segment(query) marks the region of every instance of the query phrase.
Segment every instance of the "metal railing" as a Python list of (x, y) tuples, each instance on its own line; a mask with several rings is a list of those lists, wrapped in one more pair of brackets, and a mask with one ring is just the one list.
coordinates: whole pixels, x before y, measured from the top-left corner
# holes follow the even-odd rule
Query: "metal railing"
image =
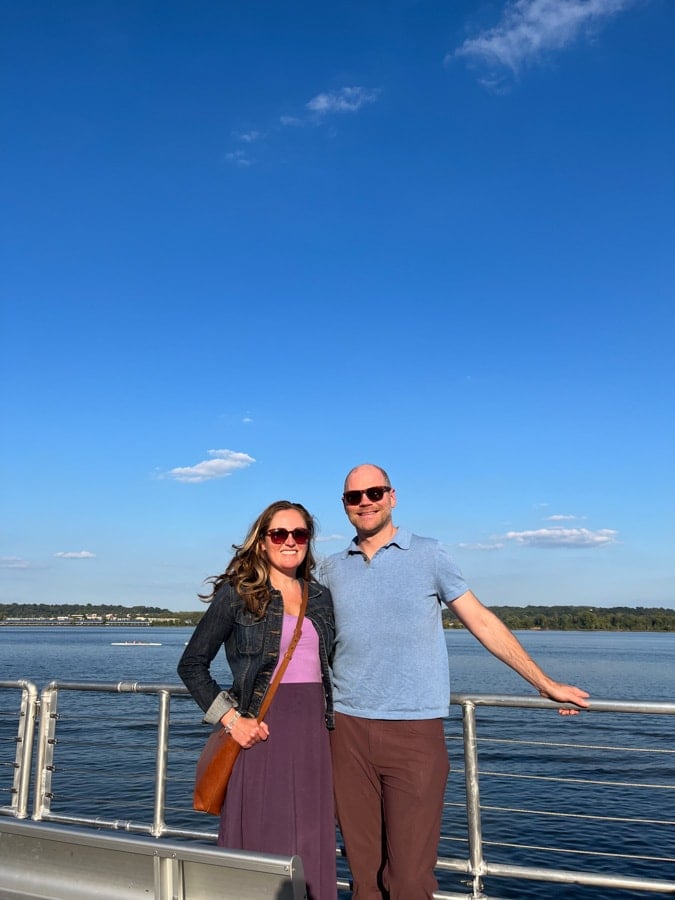
[[(551, 713), (558, 705), (536, 697), (456, 694), (451, 697), (453, 712), (461, 710), (461, 718), (451, 715), (446, 724), (447, 745), (462, 744), (465, 798), (456, 799), (457, 771), (450, 778), (437, 872), (442, 888), (435, 896), (440, 900), (495, 898), (494, 884), (528, 881), (675, 895), (675, 880), (653, 875), (671, 870), (675, 859), (672, 812), (675, 782), (675, 704), (593, 700), (588, 712), (603, 715), (573, 735), (576, 740), (551, 739)], [(30, 781), (33, 789), (33, 820), (134, 832), (153, 836), (216, 840), (216, 820), (191, 810), (193, 768), (206, 734), (184, 687), (171, 684), (51, 682), (39, 695), (29, 682), (0, 682), (0, 689), (21, 690), (12, 784), (12, 803), (0, 808), (0, 815), (26, 816)], [(614, 850), (610, 829), (650, 830), (649, 844), (631, 852)], [(627, 715), (640, 725), (638, 742), (616, 744), (615, 734), (626, 735), (621, 722)], [(512, 839), (524, 819), (540, 840), (535, 843)], [(31, 781), (31, 752), (36, 711), (40, 711), (35, 776)], [(5, 708), (0, 703), (0, 747), (7, 736)], [(638, 760), (630, 766), (607, 765), (609, 756)], [(349, 872), (339, 871), (339, 889), (349, 891)], [(562, 856), (570, 863), (565, 869), (549, 864)], [(629, 812), (624, 801), (630, 792), (632, 809), (644, 810), (639, 815)], [(644, 721), (659, 723), (647, 736)], [(631, 777), (617, 777), (616, 770), (631, 772)]]
[[(466, 860), (439, 858), (438, 869), (464, 873), (470, 877), (472, 899), (495, 895), (483, 893), (485, 879), (514, 879), (652, 893), (675, 894), (675, 881), (665, 878), (643, 877), (621, 872), (619, 868), (668, 871), (675, 862), (673, 802), (675, 787), (675, 722), (661, 718), (675, 715), (675, 703), (636, 702), (593, 700), (588, 712), (610, 714), (614, 725), (604, 732), (611, 740), (614, 732), (625, 733), (615, 722), (626, 715), (658, 717), (664, 727), (648, 737), (639, 733), (640, 742), (628, 746), (579, 740), (550, 740), (544, 719), (541, 724), (544, 740), (520, 740), (518, 722), (511, 726), (512, 735), (503, 736), (503, 718), (497, 716), (479, 733), (478, 710), (556, 710), (559, 705), (536, 697), (456, 694), (451, 702), (461, 708), (468, 852)], [(519, 843), (511, 836), (519, 831), (515, 822), (524, 815), (536, 822), (554, 819), (557, 827), (547, 829), (539, 823), (542, 834), (553, 831), (558, 838), (556, 845)], [(644, 766), (637, 762), (629, 770), (641, 776), (628, 781), (615, 778), (616, 766), (607, 763), (608, 756), (627, 755), (638, 758), (646, 753), (662, 765), (653, 767), (660, 779), (655, 783), (644, 775)], [(619, 832), (652, 830), (651, 852), (617, 852), (605, 848), (621, 842), (607, 831), (615, 825)], [(487, 849), (511, 856), (548, 858), (562, 855), (579, 861), (576, 866), (563, 869), (541, 864), (515, 864), (487, 859)], [(536, 808), (542, 785), (554, 786), (558, 803), (566, 799), (567, 809)], [(493, 782), (498, 786), (490, 792), (499, 796), (500, 791), (518, 800), (518, 805), (485, 804), (480, 791)], [(554, 755), (556, 772), (550, 764), (543, 772), (532, 765), (533, 752), (539, 755), (545, 751)], [(657, 813), (649, 817), (629, 812), (638, 807), (644, 794), (650, 794), (649, 806)], [(486, 841), (484, 825), (489, 814), (498, 839)], [(531, 806), (523, 805), (523, 782), (528, 782)], [(613, 865), (619, 871), (590, 871), (591, 863), (599, 863), (598, 869)], [(499, 770), (491, 769), (491, 755), (501, 762)], [(611, 804), (623, 810), (619, 816), (610, 813)], [(583, 826), (579, 842), (575, 842), (580, 822)], [(631, 801), (625, 801), (628, 790), (632, 795)], [(509, 789), (509, 781), (518, 785)], [(592, 733), (598, 738), (598, 727)], [(502, 826), (495, 819), (500, 815)]]

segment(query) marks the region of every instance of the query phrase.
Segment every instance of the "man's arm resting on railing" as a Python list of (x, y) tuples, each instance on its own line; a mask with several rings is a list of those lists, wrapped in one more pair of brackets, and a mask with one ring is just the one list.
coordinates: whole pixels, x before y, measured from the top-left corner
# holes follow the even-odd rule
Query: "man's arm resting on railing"
[[(549, 677), (531, 657), (515, 636), (498, 617), (483, 605), (470, 590), (451, 602), (451, 608), (463, 624), (488, 651), (515, 671), (535, 688), (542, 697), (563, 703), (571, 703), (583, 708), (588, 707), (588, 692), (574, 686), (560, 683)], [(562, 709), (558, 711), (563, 715), (577, 714), (578, 710)]]

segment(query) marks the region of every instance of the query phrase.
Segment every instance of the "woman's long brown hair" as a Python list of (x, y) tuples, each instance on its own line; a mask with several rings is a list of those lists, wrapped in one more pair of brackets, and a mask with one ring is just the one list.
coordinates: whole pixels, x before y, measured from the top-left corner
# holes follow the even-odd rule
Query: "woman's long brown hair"
[(308, 581), (312, 579), (315, 563), (312, 545), (315, 530), (315, 521), (305, 507), (300, 504), (285, 500), (280, 500), (269, 505), (257, 518), (251, 526), (243, 542), (239, 545), (233, 544), (235, 553), (223, 574), (206, 579), (212, 586), (210, 593), (197, 595), (208, 603), (212, 599), (224, 582), (229, 581), (243, 601), (250, 612), (258, 618), (264, 615), (270, 599), (269, 575), (270, 569), (269, 562), (262, 550), (262, 543), (265, 535), (275, 514), (280, 511), (295, 510), (301, 514), (310, 533), (310, 538), (306, 555), (297, 572), (298, 577)]

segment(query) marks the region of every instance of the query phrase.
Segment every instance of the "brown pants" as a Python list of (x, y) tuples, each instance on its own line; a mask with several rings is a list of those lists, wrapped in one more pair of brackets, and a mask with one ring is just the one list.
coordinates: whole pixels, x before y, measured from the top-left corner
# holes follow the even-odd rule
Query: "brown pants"
[(444, 793), (449, 769), (442, 719), (406, 721), (369, 720), (336, 713), (335, 730), (331, 732), (331, 743), (337, 816), (354, 882), (353, 900), (430, 900), (438, 885), (434, 874), (440, 834)]

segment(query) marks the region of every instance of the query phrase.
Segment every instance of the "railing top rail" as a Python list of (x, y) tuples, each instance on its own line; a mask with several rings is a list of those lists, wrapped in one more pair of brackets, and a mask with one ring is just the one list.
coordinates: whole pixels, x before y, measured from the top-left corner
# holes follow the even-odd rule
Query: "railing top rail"
[[(501, 707), (516, 707), (554, 709), (566, 708), (573, 709), (580, 709), (573, 704), (569, 703), (560, 704), (540, 697), (532, 696), (459, 693), (451, 693), (451, 705), (465, 705)], [(675, 702), (660, 702), (635, 700), (625, 701), (606, 699), (591, 699), (586, 711), (593, 712), (608, 712), (675, 715)]]
[(120, 693), (138, 693), (151, 694), (165, 692), (175, 695), (189, 695), (187, 688), (183, 685), (167, 683), (147, 683), (127, 681), (113, 682), (74, 682), (54, 680), (47, 685), (46, 690), (82, 691)]
[(14, 681), (0, 681), (0, 689), (19, 689), (26, 690), (31, 697), (38, 695), (38, 688), (33, 682), (23, 679), (19, 679)]
[[(184, 685), (175, 683), (147, 683), (127, 681), (111, 682), (75, 682), (54, 680), (48, 684), (47, 690), (81, 691), (150, 694), (165, 692), (180, 696), (189, 696), (188, 690)], [(561, 708), (579, 709), (572, 703), (561, 704), (540, 697), (529, 695), (511, 695), (472, 693), (452, 693), (450, 699), (451, 705), (469, 705), (489, 707), (513, 707), (557, 710)], [(675, 702), (662, 702), (638, 700), (590, 699), (586, 712), (606, 712), (675, 715)], [(32, 682), (18, 681), (16, 682), (0, 682), (0, 687), (30, 686)]]

